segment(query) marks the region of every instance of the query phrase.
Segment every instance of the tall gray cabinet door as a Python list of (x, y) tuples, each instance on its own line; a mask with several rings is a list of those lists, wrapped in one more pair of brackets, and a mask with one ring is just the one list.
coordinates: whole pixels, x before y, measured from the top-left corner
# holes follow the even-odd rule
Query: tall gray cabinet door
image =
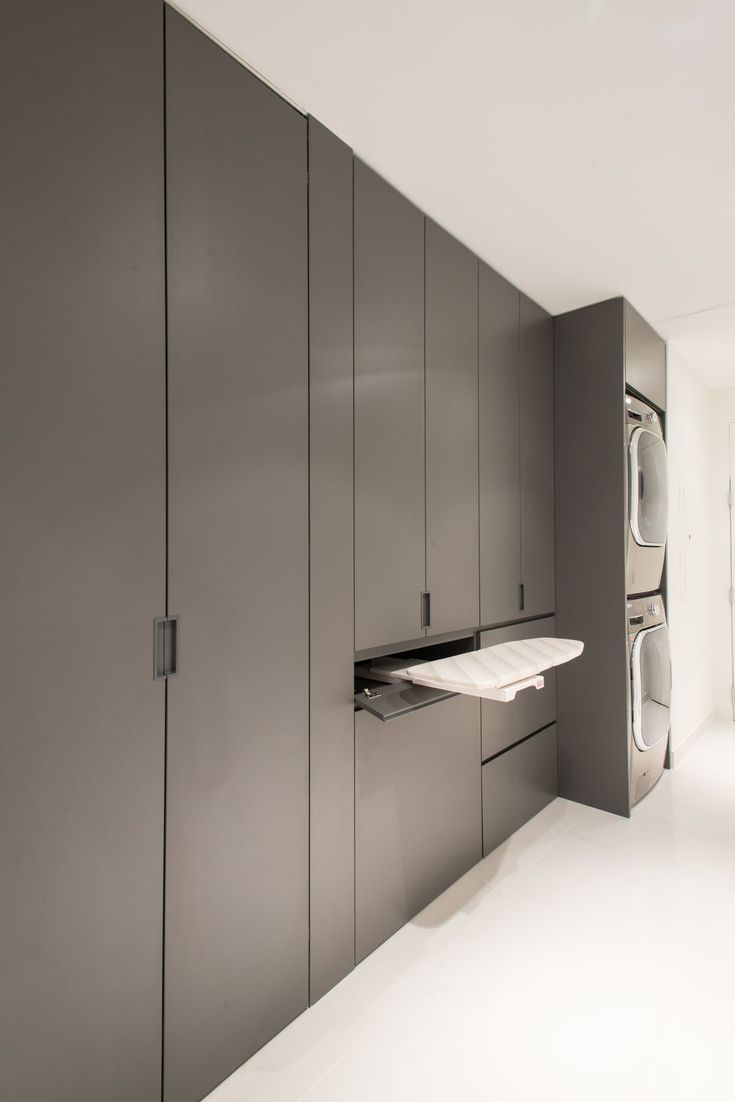
[(484, 263), (479, 264), (479, 389), (480, 571), (481, 623), (488, 625), (517, 618), (520, 613), (520, 509), (521, 505), (520, 456), (519, 291)]
[(424, 218), (420, 211), (367, 166), (356, 159), (354, 171), (355, 324), (355, 646), (358, 650), (421, 636), (421, 594), (425, 586), (424, 343)]
[(165, 687), (152, 679), (152, 619), (165, 610), (165, 380), (164, 335), (162, 23), (160, 4), (150, 0), (105, 5), (86, 0), (55, 4), (32, 1), (5, 9), (0, 45), (2, 316), (0, 343), (0, 570), (3, 579), (0, 684), (0, 1098), (29, 1102), (153, 1102), (160, 1097), (161, 959), (164, 725)]
[(354, 568), (353, 543), (353, 300), (352, 288), (353, 158), (351, 150), (313, 118), (309, 118), (310, 478), (310, 719), (310, 1002), (315, 1001), (354, 967)]
[(426, 219), (426, 538), (427, 590), (431, 593), (430, 634), (473, 628), (479, 621), (478, 415), (477, 304), (478, 260), (473, 254), (432, 221)]
[(521, 380), (520, 394), (521, 456), (521, 578), (523, 585), (523, 614), (529, 616), (553, 612), (555, 604), (554, 532), (553, 319), (549, 314), (523, 294), (520, 301), (520, 358)]
[(169, 682), (168, 705), (164, 1058), (164, 1095), (168, 1102), (196, 1102), (306, 1006), (308, 993), (308, 505), (306, 120), (180, 16), (167, 8), (167, 216), (169, 311), (169, 604), (180, 619), (180, 673)]

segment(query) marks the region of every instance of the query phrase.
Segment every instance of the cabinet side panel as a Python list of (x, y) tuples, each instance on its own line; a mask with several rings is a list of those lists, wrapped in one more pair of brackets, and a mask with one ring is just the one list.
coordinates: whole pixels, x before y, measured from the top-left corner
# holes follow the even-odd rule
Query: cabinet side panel
[(625, 474), (623, 334), (623, 299), (614, 299), (555, 319), (556, 628), (558, 637), (581, 639), (585, 645), (583, 656), (557, 670), (557, 700), (560, 795), (619, 814), (628, 814), (627, 653), (625, 575)]
[(664, 341), (635, 309), (626, 300), (625, 305), (625, 366), (626, 384), (648, 399), (661, 410), (666, 411), (666, 345)]
[(310, 1002), (320, 997), (354, 966), (354, 706), (353, 702), (354, 592), (353, 537), (353, 364), (352, 283), (353, 159), (351, 150), (314, 119), (309, 118), (309, 289), (310, 311), (310, 647)]

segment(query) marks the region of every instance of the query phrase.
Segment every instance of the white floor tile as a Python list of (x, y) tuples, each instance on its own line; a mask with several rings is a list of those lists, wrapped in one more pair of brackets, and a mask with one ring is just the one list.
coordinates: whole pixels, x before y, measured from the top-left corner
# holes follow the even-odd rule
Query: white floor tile
[(735, 724), (717, 724), (704, 734), (673, 773), (668, 773), (627, 820), (558, 799), (467, 874), (388, 941), (339, 986), (284, 1031), (210, 1096), (210, 1102), (405, 1102), (676, 1102), (694, 1099), (723, 1102), (735, 1100), (735, 1066), (730, 1056), (735, 1012)]

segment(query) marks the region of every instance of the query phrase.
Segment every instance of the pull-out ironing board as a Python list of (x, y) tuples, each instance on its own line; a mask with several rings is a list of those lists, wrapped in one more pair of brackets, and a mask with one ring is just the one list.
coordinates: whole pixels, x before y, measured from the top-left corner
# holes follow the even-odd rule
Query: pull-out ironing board
[(372, 685), (355, 694), (355, 703), (384, 722), (456, 695), (463, 694), (501, 702), (511, 702), (519, 691), (530, 688), (541, 689), (544, 685), (543, 672), (578, 657), (585, 647), (581, 641), (553, 638), (535, 638), (504, 643), (432, 661), (415, 663), (407, 667), (395, 659), (380, 659), (366, 666), (365, 675)]
[(474, 651), (393, 671), (396, 677), (421, 685), (428, 686), (459, 694), (471, 695), (493, 700), (507, 702), (513, 700), (519, 691), (529, 688), (542, 689), (544, 684), (542, 672), (572, 660), (582, 653), (584, 645), (581, 641), (553, 638), (536, 638), (504, 643)]

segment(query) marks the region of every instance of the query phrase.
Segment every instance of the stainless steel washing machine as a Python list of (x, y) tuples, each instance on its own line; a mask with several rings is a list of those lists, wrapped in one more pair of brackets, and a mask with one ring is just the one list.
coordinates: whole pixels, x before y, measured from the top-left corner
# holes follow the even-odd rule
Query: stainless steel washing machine
[(627, 554), (626, 567), (627, 578), (626, 591), (628, 595), (655, 592), (660, 589), (667, 534), (668, 512), (666, 450), (660, 416), (654, 409), (635, 397), (627, 395), (625, 399), (628, 482)]
[(629, 738), (630, 801), (633, 806), (653, 787), (663, 772), (670, 727), (671, 676), (669, 640), (663, 598), (657, 595), (627, 601), (627, 620), (630, 687)]

